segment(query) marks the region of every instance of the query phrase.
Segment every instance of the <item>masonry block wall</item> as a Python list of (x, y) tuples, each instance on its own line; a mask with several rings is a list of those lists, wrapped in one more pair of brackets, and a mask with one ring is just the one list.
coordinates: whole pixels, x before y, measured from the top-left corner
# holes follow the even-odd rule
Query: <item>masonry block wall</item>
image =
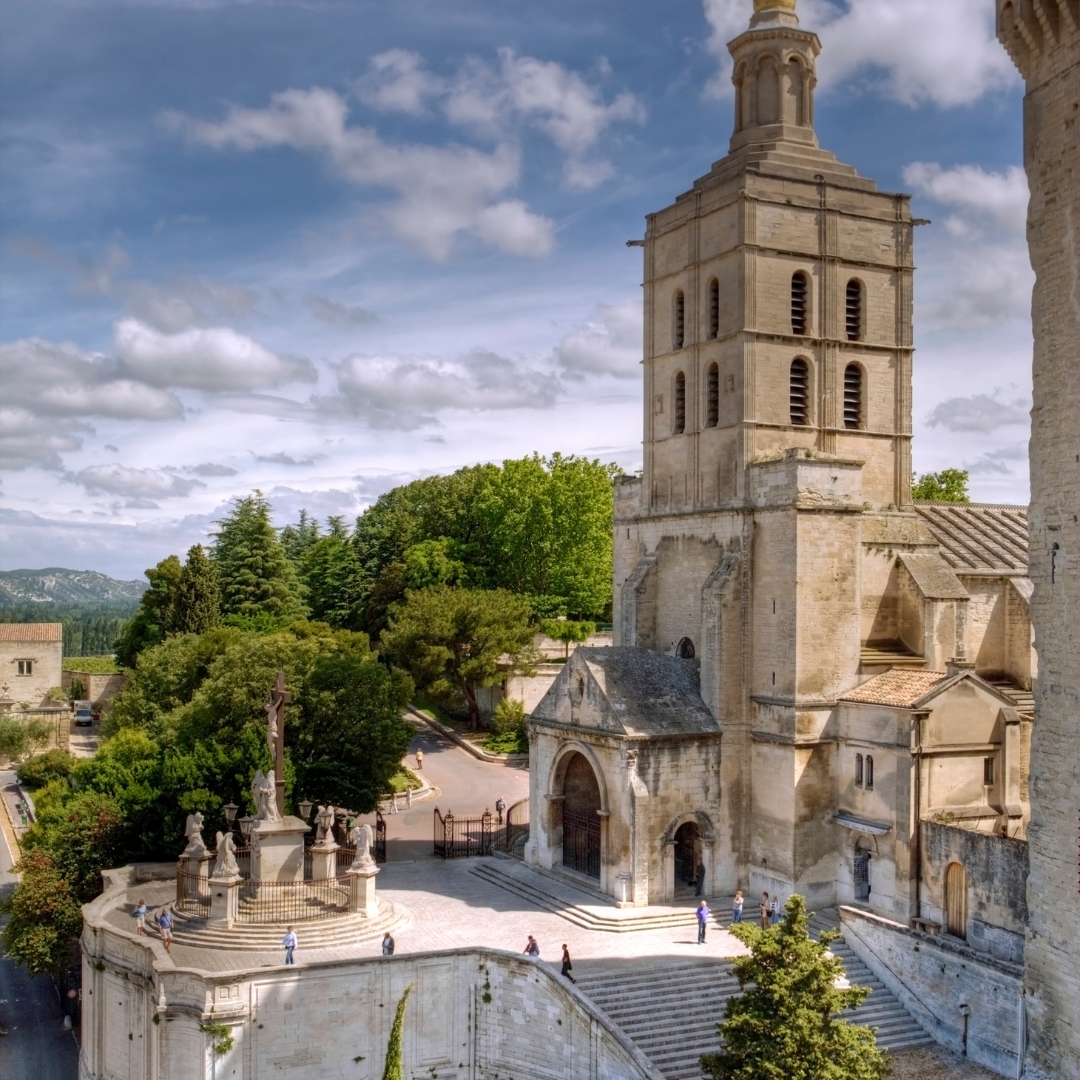
[(1031, 0), (997, 0), (998, 35), (1025, 78), (1024, 149), (1029, 186), (1028, 242), (1036, 280), (1032, 300), (1034, 343), (1032, 433), (1031, 441), (1030, 576), (1034, 584), (1031, 608), (1039, 666), (1031, 757), (1030, 873), (1028, 891), (1030, 918), (1025, 977), (1031, 1023), (1029, 1074), (1062, 1077), (1080, 1077), (1080, 909), (1078, 851), (1080, 801), (1080, 567), (1080, 291), (1076, 276), (1080, 257), (1080, 18), (1076, 4)]

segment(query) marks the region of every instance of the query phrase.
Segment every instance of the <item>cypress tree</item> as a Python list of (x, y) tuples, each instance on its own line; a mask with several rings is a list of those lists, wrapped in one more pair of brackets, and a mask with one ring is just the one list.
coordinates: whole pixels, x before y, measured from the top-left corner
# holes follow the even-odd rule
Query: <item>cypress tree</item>
[(397, 1006), (396, 1013), (388, 1045), (382, 1080), (403, 1080), (403, 1062), (402, 1055), (403, 1033), (403, 1020), (407, 999), (412, 988), (411, 984), (405, 991)]
[(261, 492), (257, 489), (248, 497), (235, 499), (232, 513), (219, 521), (212, 556), (220, 581), (222, 614), (249, 617), (264, 615), (280, 620), (303, 618), (307, 612), (295, 568), (287, 557), (270, 521), (270, 505)]
[(219, 625), (221, 621), (221, 594), (217, 569), (206, 554), (201, 544), (196, 544), (189, 549), (186, 562), (181, 572), (176, 600), (173, 608), (170, 632), (201, 634)]

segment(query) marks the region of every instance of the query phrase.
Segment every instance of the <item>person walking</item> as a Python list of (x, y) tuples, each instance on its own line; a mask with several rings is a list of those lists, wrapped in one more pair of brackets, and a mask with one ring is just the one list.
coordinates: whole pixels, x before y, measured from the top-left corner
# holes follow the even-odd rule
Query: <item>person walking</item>
[(779, 895), (774, 895), (771, 900), (769, 909), (770, 915), (770, 925), (775, 925), (778, 923), (780, 915)]
[(139, 899), (133, 913), (136, 929), (136, 934), (141, 937), (144, 933), (145, 923), (148, 909), (144, 900)]
[(563, 943), (562, 949), (561, 975), (573, 983), (577, 983), (570, 973), (572, 969), (572, 964), (567, 944)]
[(706, 874), (703, 861), (698, 864), (695, 880), (695, 896), (701, 897), (703, 893), (703, 888)]
[(498, 819), (498, 823), (501, 827), (504, 823), (504, 815), (506, 808), (506, 802), (500, 794), (495, 803), (495, 807)]
[(737, 890), (733, 900), (732, 911), (732, 924), (741, 924), (744, 904), (744, 898), (741, 890)]
[(168, 906), (165, 906), (157, 917), (157, 923), (161, 937), (162, 943), (167, 953), (171, 951), (171, 946), (173, 938), (173, 917)]
[(702, 899), (699, 903), (696, 913), (698, 925), (698, 935), (697, 942), (701, 944), (705, 943), (707, 924), (710, 913), (706, 900)]
[(416, 763), (416, 767), (418, 771), (422, 769), (423, 759), (423, 754), (422, 749), (418, 748), (415, 754)]
[(769, 896), (768, 892), (763, 892), (761, 902), (759, 906), (759, 912), (761, 929), (766, 930), (769, 926)]
[(523, 953), (533, 959), (538, 959), (540, 954), (538, 943), (533, 935), (528, 935), (528, 941)]
[(390, 956), (394, 954), (395, 946), (395, 941), (391, 934), (387, 930), (382, 940), (382, 956)]
[(285, 964), (290, 965), (294, 964), (294, 951), (298, 945), (298, 938), (291, 925), (287, 927), (287, 931), (282, 940), (282, 945), (285, 950)]

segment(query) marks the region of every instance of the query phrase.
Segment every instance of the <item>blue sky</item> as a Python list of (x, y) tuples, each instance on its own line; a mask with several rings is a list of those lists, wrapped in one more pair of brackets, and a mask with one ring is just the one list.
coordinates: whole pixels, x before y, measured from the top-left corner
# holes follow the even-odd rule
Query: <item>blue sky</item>
[[(267, 3), (7, 0), (0, 36), (0, 568), (70, 565), (127, 577), (205, 537), (232, 497), (258, 487), (270, 495), (281, 524), (300, 510), (352, 516), (395, 483), (470, 463), (558, 450), (640, 465), (640, 252), (624, 242), (642, 235), (644, 214), (667, 205), (727, 151), (732, 107), (725, 43), (747, 25), (751, 0), (544, 0), (491, 0)], [(822, 38), (816, 117), (820, 143), (887, 189), (913, 192), (916, 212), (934, 221), (916, 234), (915, 468), (969, 467), (977, 499), (1026, 502), (1030, 351), (1020, 81), (993, 36), (990, 0), (799, 0), (800, 19)]]

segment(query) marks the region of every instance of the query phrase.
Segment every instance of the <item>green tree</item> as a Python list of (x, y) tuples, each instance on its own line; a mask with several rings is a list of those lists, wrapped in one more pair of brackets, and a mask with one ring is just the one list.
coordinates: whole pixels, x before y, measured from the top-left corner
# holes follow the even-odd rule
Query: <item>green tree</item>
[(262, 615), (285, 621), (301, 618), (306, 614), (301, 585), (294, 565), (287, 557), (270, 521), (271, 506), (259, 490), (248, 496), (235, 499), (231, 514), (219, 521), (212, 556), (221, 584), (223, 614), (250, 618)]
[(828, 944), (839, 935), (834, 930), (823, 933), (819, 942), (811, 940), (808, 930), (809, 916), (802, 896), (790, 896), (781, 922), (765, 931), (751, 922), (733, 925), (730, 932), (751, 950), (749, 955), (737, 958), (733, 964), (742, 994), (728, 998), (724, 1021), (718, 1026), (726, 1048), (718, 1054), (701, 1055), (702, 1070), (709, 1080), (879, 1080), (889, 1072), (888, 1056), (877, 1048), (873, 1029), (836, 1018), (838, 1013), (862, 1003), (871, 991), (858, 987), (838, 988), (835, 983), (845, 973), (842, 961), (828, 954)]
[(970, 502), (967, 486), (969, 478), (969, 471), (953, 468), (946, 468), (937, 473), (929, 472), (917, 477), (913, 480), (912, 497), (915, 501), (941, 502), (965, 504)]
[(374, 811), (398, 769), (414, 732), (402, 718), (402, 710), (412, 696), (413, 682), (403, 671), (389, 672), (371, 653), (339, 652), (320, 657), (307, 675), (298, 698), (298, 715), (287, 734), (287, 746), (296, 775), (295, 792), (318, 803), (344, 805), (361, 814)]
[(53, 749), (41, 754), (30, 758), (18, 765), (17, 774), (20, 785), (31, 788), (39, 788), (54, 780), (65, 778), (71, 774), (76, 760), (70, 752), (62, 749)]
[(469, 572), (465, 562), (467, 555), (460, 542), (452, 538), (441, 537), (436, 539), (422, 541), (412, 546), (405, 552), (403, 581), (406, 588), (420, 589), (436, 585), (464, 585), (468, 583)]
[(20, 875), (20, 880), (13, 893), (0, 904), (0, 910), (9, 916), (2, 937), (4, 953), (27, 970), (31, 976), (42, 975), (58, 977), (71, 965), (76, 941), (82, 926), (80, 903), (64, 875), (54, 864), (49, 854), (43, 850), (28, 850), (13, 869)]
[(217, 568), (207, 555), (201, 544), (196, 544), (189, 549), (179, 580), (176, 599), (168, 625), (168, 633), (188, 633), (201, 634), (221, 624), (221, 593)]
[(125, 667), (133, 667), (139, 653), (148, 647), (161, 643), (165, 638), (172, 623), (181, 581), (183, 568), (177, 556), (171, 555), (144, 572), (149, 581), (149, 587), (141, 599), (139, 608), (134, 617), (125, 624), (115, 644), (118, 661)]
[(298, 524), (285, 526), (280, 533), (280, 541), (288, 558), (298, 566), (302, 563), (305, 552), (320, 538), (321, 534), (317, 519), (310, 517), (306, 509), (301, 509)]
[(341, 517), (330, 517), (327, 523), (329, 530), (304, 548), (298, 562), (307, 593), (312, 617), (326, 622), (332, 626), (356, 629), (360, 627), (366, 593), (364, 576), (357, 554)]
[(542, 621), (541, 628), (543, 633), (552, 639), (563, 643), (565, 647), (565, 658), (569, 659), (569, 643), (584, 643), (596, 630), (595, 623), (588, 621), (576, 621), (564, 619), (551, 619)]
[(505, 590), (474, 590), (438, 586), (407, 592), (405, 600), (391, 608), (390, 624), (380, 640), (383, 648), (411, 672), (417, 685), (439, 701), (464, 701), (474, 730), (481, 726), (476, 691), (501, 681), (506, 675), (498, 664), (505, 655), (517, 670), (529, 670), (534, 660), (531, 647), (534, 630), (530, 622), (531, 608), (526, 600)]
[(405, 990), (397, 1006), (394, 1020), (387, 1048), (382, 1080), (403, 1080), (404, 1076), (403, 1065), (403, 1039), (404, 1017), (407, 1000), (412, 988), (411, 984)]

